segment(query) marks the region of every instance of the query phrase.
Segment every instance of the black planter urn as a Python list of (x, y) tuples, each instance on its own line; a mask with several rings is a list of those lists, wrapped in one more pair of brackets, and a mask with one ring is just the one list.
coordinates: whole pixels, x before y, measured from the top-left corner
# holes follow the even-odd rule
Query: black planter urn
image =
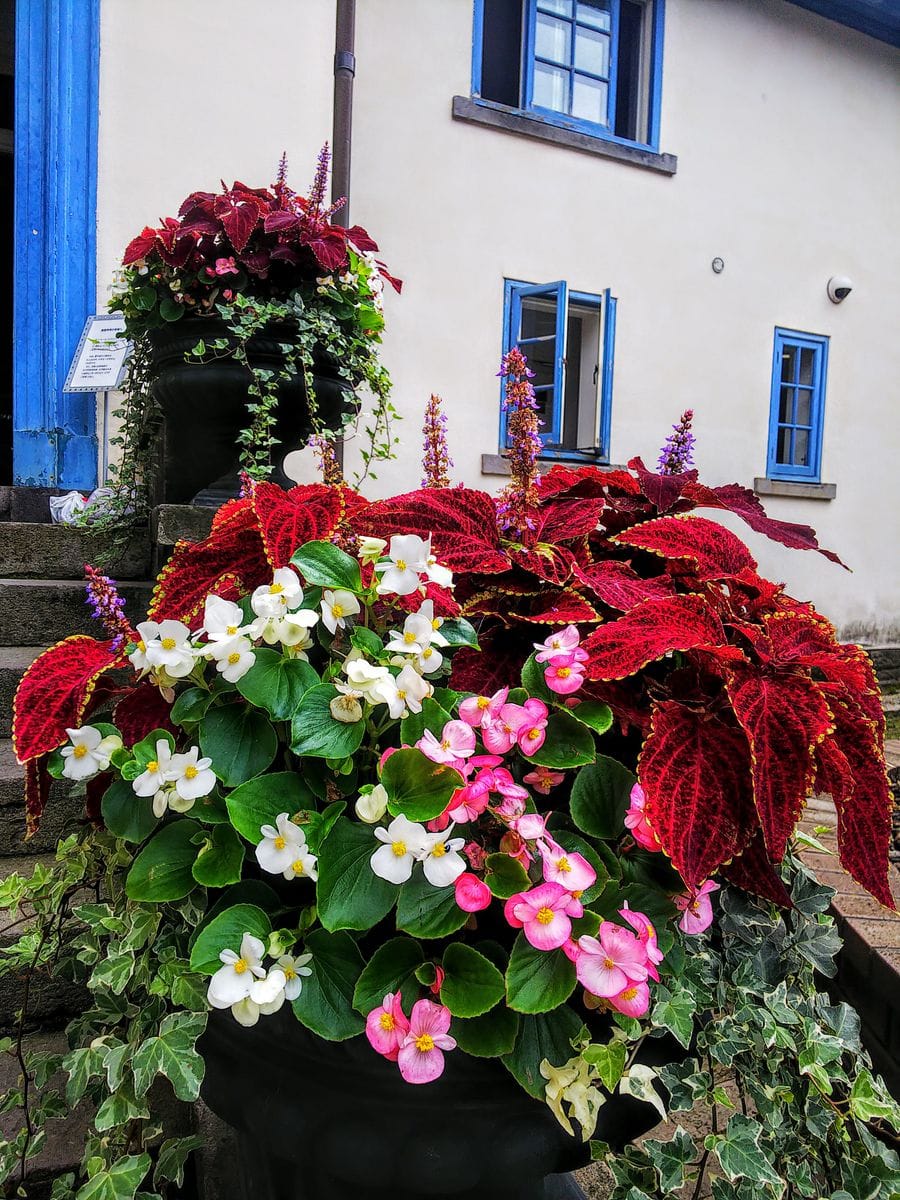
[[(201, 1095), (211, 1109), (236, 1131), (241, 1173), (233, 1194), (219, 1200), (453, 1200), (538, 1200), (581, 1195), (575, 1184), (558, 1176), (589, 1162), (588, 1145), (567, 1135), (545, 1104), (528, 1096), (498, 1061), (449, 1052), (442, 1077), (428, 1085), (406, 1085), (396, 1066), (377, 1055), (362, 1035), (342, 1043), (326, 1042), (307, 1031), (286, 1007), (249, 1029), (240, 1027), (228, 1012), (213, 1012), (199, 1048), (207, 1067)], [(660, 1118), (649, 1104), (618, 1095), (602, 1106), (595, 1137), (619, 1148), (653, 1127)]]
[[(224, 338), (233, 347), (236, 341), (220, 317), (188, 317), (149, 333), (153, 376), (151, 391), (164, 416), (158, 501), (217, 505), (240, 492), (238, 433), (252, 422), (247, 410), (250, 371), (226, 352), (211, 351), (211, 342)], [(304, 446), (313, 429), (304, 377), (300, 372), (279, 384), (275, 435), (278, 439), (272, 480), (285, 488), (293, 485), (281, 468), (285, 455)], [(318, 416), (324, 428), (339, 428), (343, 415), (353, 409), (353, 392), (347, 381), (338, 375), (335, 361), (324, 354), (314, 356), (312, 375)], [(295, 342), (297, 332), (291, 324), (272, 325), (248, 342), (247, 353), (251, 366), (276, 372), (284, 367), (281, 345)], [(207, 348), (207, 361), (195, 361), (185, 358), (202, 340)]]

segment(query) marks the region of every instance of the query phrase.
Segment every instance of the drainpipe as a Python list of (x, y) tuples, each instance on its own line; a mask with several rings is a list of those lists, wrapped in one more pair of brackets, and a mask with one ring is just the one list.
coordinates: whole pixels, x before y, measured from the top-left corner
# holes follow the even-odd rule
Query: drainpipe
[[(332, 149), (332, 181), (331, 194), (332, 202), (344, 196), (348, 202), (334, 217), (335, 223), (344, 227), (350, 226), (350, 181), (353, 89), (356, 61), (354, 52), (356, 4), (355, 0), (336, 0)], [(339, 465), (343, 468), (344, 454), (344, 438), (335, 439), (334, 448)]]

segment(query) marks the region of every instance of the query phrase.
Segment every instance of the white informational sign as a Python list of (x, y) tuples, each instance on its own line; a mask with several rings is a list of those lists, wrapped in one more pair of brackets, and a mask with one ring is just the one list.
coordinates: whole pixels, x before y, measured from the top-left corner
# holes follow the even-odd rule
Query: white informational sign
[(131, 345), (124, 337), (125, 320), (121, 315), (95, 315), (88, 318), (83, 330), (62, 390), (66, 392), (92, 392), (114, 389), (118, 386)]

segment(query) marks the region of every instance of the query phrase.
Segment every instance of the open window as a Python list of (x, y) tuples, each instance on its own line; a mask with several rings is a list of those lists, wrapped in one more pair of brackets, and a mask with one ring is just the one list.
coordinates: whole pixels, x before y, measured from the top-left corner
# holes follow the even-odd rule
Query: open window
[[(544, 451), (548, 456), (595, 461), (608, 461), (614, 354), (616, 301), (608, 289), (597, 295), (571, 291), (564, 280), (537, 285), (507, 280), (504, 340), (504, 353), (517, 346), (527, 358), (538, 405)], [(501, 446), (508, 446), (505, 416), (501, 412)]]
[(774, 345), (767, 472), (770, 479), (819, 481), (820, 473), (827, 367), (828, 337), (776, 328)]

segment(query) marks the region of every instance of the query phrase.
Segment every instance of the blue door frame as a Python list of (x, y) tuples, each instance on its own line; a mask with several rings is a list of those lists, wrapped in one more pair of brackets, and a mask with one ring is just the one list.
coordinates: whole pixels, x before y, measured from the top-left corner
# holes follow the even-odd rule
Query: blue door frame
[(15, 127), (15, 252), (13, 421), (14, 483), (22, 485), (89, 489), (97, 482), (96, 397), (94, 393), (64, 394), (61, 389), (86, 317), (94, 311), (96, 259), (96, 202), (100, 0), (16, 0)]

